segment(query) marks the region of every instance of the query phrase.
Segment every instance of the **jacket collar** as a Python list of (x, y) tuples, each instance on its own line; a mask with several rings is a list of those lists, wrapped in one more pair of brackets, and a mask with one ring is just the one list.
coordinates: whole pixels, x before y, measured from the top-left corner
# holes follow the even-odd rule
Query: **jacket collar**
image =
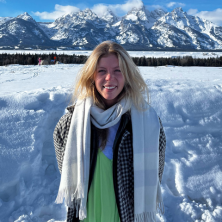
[(75, 105), (71, 105), (70, 107), (69, 105), (66, 109), (72, 114), (73, 114)]

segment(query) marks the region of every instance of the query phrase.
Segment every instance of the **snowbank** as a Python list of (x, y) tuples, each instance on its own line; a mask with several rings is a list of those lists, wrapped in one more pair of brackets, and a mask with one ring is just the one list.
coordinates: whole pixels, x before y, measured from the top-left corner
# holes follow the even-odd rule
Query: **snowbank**
[[(59, 205), (54, 203), (58, 189), (60, 178), (54, 151), (52, 134), (56, 124), (64, 112), (70, 98), (72, 84), (81, 65), (35, 66), (15, 66), (0, 67), (0, 183), (0, 221), (30, 222), (34, 221), (43, 222), (64, 221), (66, 217), (66, 208), (63, 204)], [(167, 139), (166, 160), (162, 186), (165, 209), (165, 215), (158, 221), (196, 221), (219, 222), (222, 217), (222, 106), (222, 68), (182, 67), (140, 67), (141, 72), (150, 89), (151, 103), (162, 120)]]

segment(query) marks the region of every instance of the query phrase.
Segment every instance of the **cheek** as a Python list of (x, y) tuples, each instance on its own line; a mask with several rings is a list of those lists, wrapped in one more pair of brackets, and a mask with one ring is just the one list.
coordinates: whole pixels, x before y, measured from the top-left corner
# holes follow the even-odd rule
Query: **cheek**
[(119, 78), (119, 83), (122, 88), (123, 88), (125, 84), (125, 80), (124, 76), (121, 76), (121, 78)]
[(96, 89), (97, 89), (99, 92), (103, 84), (103, 82), (101, 78), (95, 77), (94, 80)]

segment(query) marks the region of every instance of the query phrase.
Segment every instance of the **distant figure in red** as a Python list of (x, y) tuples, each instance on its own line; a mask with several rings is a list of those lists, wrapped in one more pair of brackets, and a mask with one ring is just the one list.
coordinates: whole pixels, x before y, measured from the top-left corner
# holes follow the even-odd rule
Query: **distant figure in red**
[(54, 56), (54, 65), (56, 62), (56, 56)]
[(38, 61), (39, 61), (38, 65), (41, 65), (41, 58), (39, 56)]

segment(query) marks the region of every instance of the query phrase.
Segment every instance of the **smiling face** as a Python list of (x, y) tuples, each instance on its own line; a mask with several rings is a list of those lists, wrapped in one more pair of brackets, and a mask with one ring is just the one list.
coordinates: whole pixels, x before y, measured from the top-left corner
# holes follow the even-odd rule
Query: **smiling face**
[(125, 78), (121, 72), (119, 65), (118, 57), (114, 54), (109, 54), (109, 55), (101, 57), (98, 62), (95, 74), (94, 73), (94, 77), (95, 85), (97, 90), (100, 94), (102, 96), (103, 100), (107, 107), (111, 107), (113, 105), (117, 102), (118, 95), (120, 94), (124, 87), (125, 82)]

